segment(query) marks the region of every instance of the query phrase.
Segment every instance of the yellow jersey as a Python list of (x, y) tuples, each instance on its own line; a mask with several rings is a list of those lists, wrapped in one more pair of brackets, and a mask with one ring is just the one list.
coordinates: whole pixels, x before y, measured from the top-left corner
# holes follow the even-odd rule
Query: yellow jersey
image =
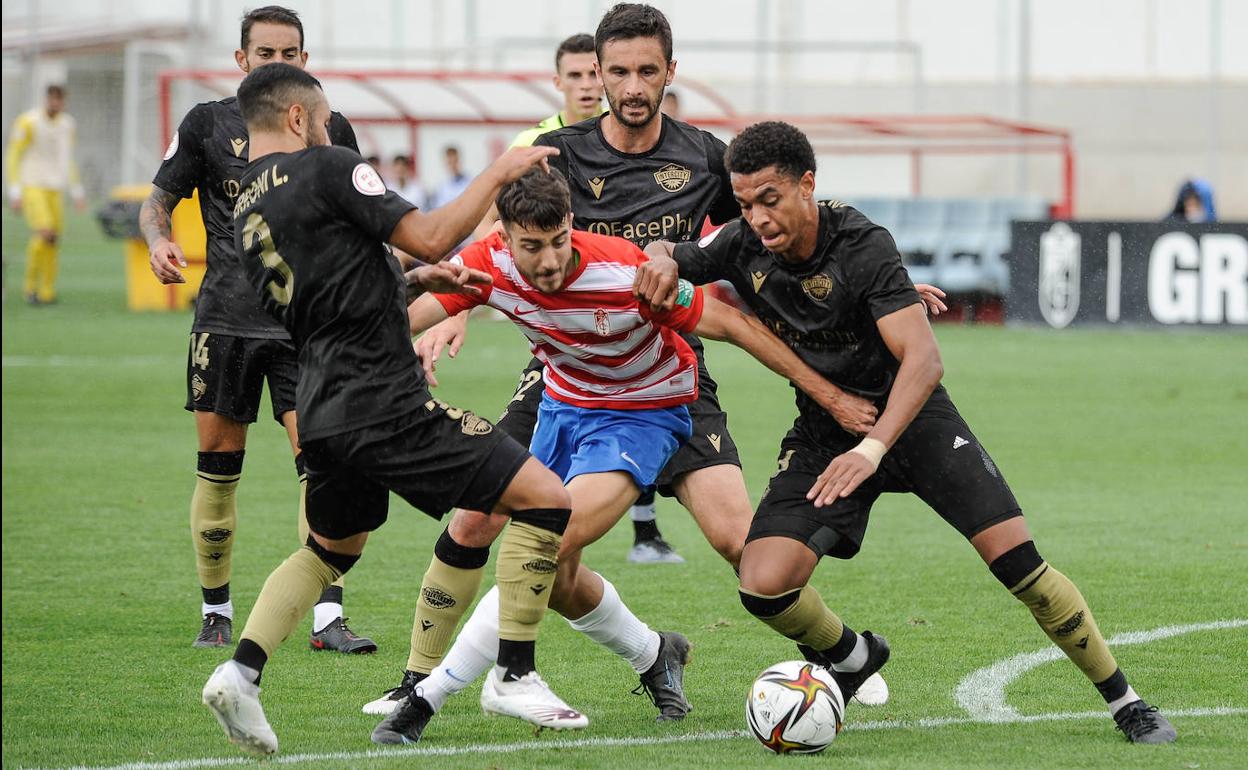
[(25, 188), (41, 188), (57, 190), (73, 189), (79, 187), (79, 176), (73, 153), (76, 140), (76, 124), (72, 116), (63, 111), (51, 118), (43, 108), (36, 108), (20, 115), (14, 124), (6, 156), (6, 170), (10, 187), (18, 185)]

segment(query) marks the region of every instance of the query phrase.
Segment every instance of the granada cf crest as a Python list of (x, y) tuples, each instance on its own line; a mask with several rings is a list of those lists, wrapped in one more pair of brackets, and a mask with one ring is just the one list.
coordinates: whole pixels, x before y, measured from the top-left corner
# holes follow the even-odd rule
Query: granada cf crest
[(674, 193), (682, 189), (690, 180), (692, 172), (688, 169), (674, 163), (670, 163), (653, 173), (655, 180), (664, 190)]
[(1073, 321), (1079, 308), (1081, 271), (1081, 237), (1064, 222), (1057, 222), (1040, 237), (1038, 288), (1038, 303), (1041, 314), (1053, 328), (1063, 328)]
[(832, 278), (821, 273), (805, 279), (801, 282), (802, 290), (811, 298), (817, 301), (824, 301), (829, 295), (833, 285)]
[(595, 329), (598, 334), (605, 337), (610, 335), (610, 329), (608, 315), (604, 309), (597, 309), (594, 314)]

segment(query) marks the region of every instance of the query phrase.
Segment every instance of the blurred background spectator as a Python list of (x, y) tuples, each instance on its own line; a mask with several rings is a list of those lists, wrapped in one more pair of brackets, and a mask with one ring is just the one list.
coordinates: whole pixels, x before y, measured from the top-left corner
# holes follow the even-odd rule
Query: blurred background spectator
[(412, 159), (408, 156), (400, 154), (393, 157), (389, 175), (386, 180), (389, 187), (406, 200), (419, 208), (424, 209), (428, 208), (427, 196), (418, 179), (415, 178)]
[(429, 208), (434, 209), (446, 204), (459, 196), (471, 181), (471, 176), (464, 171), (461, 165), (459, 148), (453, 145), (447, 145), (444, 150), (444, 160), (447, 172), (447, 177), (437, 188), (429, 202)]
[(1173, 208), (1166, 219), (1196, 223), (1205, 222), (1217, 222), (1212, 185), (1203, 179), (1188, 179), (1180, 186)]

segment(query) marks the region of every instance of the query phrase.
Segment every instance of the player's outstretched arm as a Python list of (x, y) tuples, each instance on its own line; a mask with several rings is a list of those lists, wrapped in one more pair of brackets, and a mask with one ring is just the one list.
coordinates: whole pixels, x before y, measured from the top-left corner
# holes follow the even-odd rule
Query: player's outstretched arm
[(856, 435), (865, 434), (874, 427), (877, 410), (872, 403), (858, 396), (846, 392), (824, 378), (802, 360), (785, 344), (756, 319), (708, 296), (704, 296), (702, 315), (694, 331), (698, 336), (729, 342), (745, 350), (770, 369), (793, 383), (832, 415), (844, 429)]
[(154, 185), (151, 192), (141, 207), (139, 217), (140, 230), (149, 248), (149, 265), (154, 274), (162, 284), (185, 283), (185, 278), (179, 269), (187, 267), (187, 262), (182, 250), (171, 238), (171, 215), (180, 200), (179, 196)]
[(411, 211), (400, 220), (388, 240), (391, 244), (428, 263), (435, 263), (448, 256), (453, 248), (467, 238), (481, 221), (503, 185), (516, 180), (533, 167), (539, 165), (548, 170), (547, 158), (558, 153), (558, 149), (547, 147), (516, 147), (507, 151), (472, 181), (462, 194), (445, 206), (427, 214), (418, 210)]
[[(432, 295), (426, 294), (418, 298), (408, 306), (409, 326), (413, 335), (420, 334), (443, 321), (448, 320), (447, 312), (440, 302)], [(439, 384), (434, 373), (436, 368), (436, 360), (423, 355), (418, 340), (413, 345), (424, 370), (427, 381), (431, 387), (435, 387)]]
[(677, 287), (679, 275), (678, 265), (672, 257), (675, 244), (665, 241), (655, 241), (646, 245), (643, 251), (650, 259), (637, 268), (634, 285), (634, 294), (643, 302), (648, 304), (653, 312), (669, 311), (673, 307), (677, 294)]
[(877, 319), (877, 326), (884, 342), (900, 364), (896, 379), (883, 412), (875, 426), (857, 447), (835, 458), (818, 478), (806, 496), (818, 507), (830, 504), (838, 497), (846, 497), (876, 471), (883, 456), (915, 417), (941, 380), (943, 367), (938, 347), (922, 305), (914, 304)]
[(426, 329), (423, 334), (414, 329), (412, 333), (421, 335), (414, 343), (415, 350), (425, 368), (430, 383), (436, 387), (436, 379), (432, 376), (444, 347), (451, 358), (455, 358), (466, 340), (467, 322), (470, 311), (466, 310), (434, 324)]

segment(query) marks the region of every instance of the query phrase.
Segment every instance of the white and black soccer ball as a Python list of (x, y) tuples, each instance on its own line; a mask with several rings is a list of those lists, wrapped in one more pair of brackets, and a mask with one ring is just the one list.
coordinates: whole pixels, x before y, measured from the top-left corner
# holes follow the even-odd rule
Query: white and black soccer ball
[(786, 661), (772, 666), (761, 673), (753, 684), (746, 705), (746, 718), (751, 732), (766, 748), (776, 753), (818, 753), (830, 745), (843, 727), (844, 705), (842, 694), (831, 673), (819, 665), (805, 661)]

